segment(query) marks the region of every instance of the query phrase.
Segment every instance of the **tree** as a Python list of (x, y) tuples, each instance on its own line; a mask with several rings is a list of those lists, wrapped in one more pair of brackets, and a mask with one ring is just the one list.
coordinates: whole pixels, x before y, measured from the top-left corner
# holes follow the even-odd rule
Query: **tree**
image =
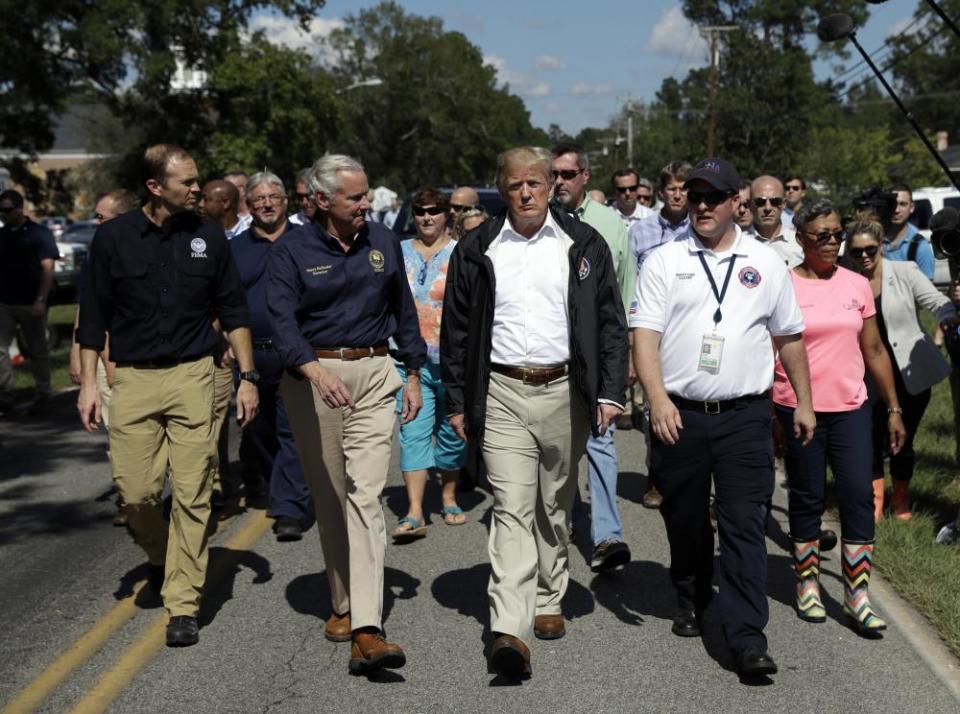
[(508, 147), (526, 143), (549, 143), (544, 133), (533, 128), (522, 100), (504, 88), (497, 88), (495, 69), (484, 65), (481, 51), (460, 33), (444, 31), (441, 19), (406, 14), (396, 2), (382, 2), (376, 7), (345, 17), (345, 26), (332, 33), (331, 42), (339, 57), (332, 71), (343, 88), (369, 77), (383, 80), (379, 86), (365, 86), (343, 91), (346, 130), (336, 146), (362, 160), (372, 181), (385, 183), (396, 190), (409, 190), (424, 184), (491, 183), (494, 177), (496, 155)]

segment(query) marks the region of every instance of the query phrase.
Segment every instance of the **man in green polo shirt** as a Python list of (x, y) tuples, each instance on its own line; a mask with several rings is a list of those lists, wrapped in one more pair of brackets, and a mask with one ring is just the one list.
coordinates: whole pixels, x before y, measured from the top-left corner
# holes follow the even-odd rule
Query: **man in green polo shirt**
[[(611, 252), (621, 298), (625, 307), (631, 305), (637, 277), (637, 265), (629, 245), (626, 228), (615, 212), (605, 205), (595, 202), (586, 195), (586, 186), (590, 178), (588, 156), (578, 144), (562, 143), (552, 149), (552, 175), (554, 183), (554, 199), (594, 229), (606, 240)], [(603, 436), (589, 438), (586, 447), (591, 505), (591, 536), (593, 548), (590, 568), (595, 572), (619, 570), (630, 561), (630, 551), (623, 539), (623, 529), (617, 503), (618, 460), (613, 437), (614, 428), (613, 423)], [(630, 366), (630, 381), (637, 379)], [(578, 509), (579, 501), (578, 497), (574, 509)]]

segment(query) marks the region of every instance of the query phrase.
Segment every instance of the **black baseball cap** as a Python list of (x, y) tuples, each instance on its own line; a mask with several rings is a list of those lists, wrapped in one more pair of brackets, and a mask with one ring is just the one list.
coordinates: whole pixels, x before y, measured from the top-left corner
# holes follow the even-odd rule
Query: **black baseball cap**
[(707, 158), (697, 163), (685, 181), (684, 188), (689, 188), (690, 184), (698, 179), (705, 181), (718, 190), (734, 193), (739, 191), (741, 180), (737, 170), (728, 162), (719, 158)]

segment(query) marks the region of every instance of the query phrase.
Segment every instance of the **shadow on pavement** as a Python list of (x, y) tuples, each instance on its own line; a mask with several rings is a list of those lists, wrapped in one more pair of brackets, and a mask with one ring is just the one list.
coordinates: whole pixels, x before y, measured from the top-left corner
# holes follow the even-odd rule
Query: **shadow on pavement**
[(266, 583), (273, 578), (269, 560), (251, 550), (237, 550), (221, 547), (211, 547), (209, 551), (209, 562), (207, 574), (207, 582), (205, 586), (198, 619), (201, 627), (209, 626), (225, 603), (232, 599), (235, 579), (241, 572), (241, 566), (254, 572), (255, 576), (252, 582), (256, 584)]
[[(428, 525), (434, 522), (443, 523), (440, 515), (442, 507), (440, 482), (439, 477), (429, 476), (423, 503), (425, 520)], [(405, 487), (401, 485), (386, 487), (383, 492), (383, 498), (387, 507), (394, 515), (398, 519), (407, 515), (408, 509), (408, 501)], [(456, 494), (458, 504), (466, 513), (470, 513), (478, 505), (484, 501), (485, 495), (482, 491), (474, 490), (470, 491), (461, 491)]]
[(619, 497), (637, 504), (642, 504), (644, 492), (645, 494), (648, 487), (649, 479), (647, 475), (638, 472), (630, 471), (621, 471), (618, 476), (617, 485), (617, 494)]
[[(329, 582), (325, 571), (296, 577), (286, 587), (285, 594), (287, 601), (296, 612), (316, 617), (324, 621), (332, 614)], [(386, 623), (396, 599), (410, 599), (416, 596), (421, 581), (402, 571), (389, 567), (384, 567), (385, 589), (382, 621)]]
[[(82, 500), (69, 502), (49, 501), (29, 503), (6, 514), (0, 524), (0, 545), (4, 545), (39, 535), (57, 535), (104, 527), (110, 528), (113, 514), (104, 512), (95, 502)], [(1, 500), (6, 500), (11, 490), (8, 489)]]
[(590, 582), (590, 589), (599, 604), (611, 612), (622, 622), (629, 625), (642, 625), (645, 621), (644, 616), (668, 620), (672, 619), (675, 602), (675, 597), (668, 570), (662, 564), (650, 561), (635, 561), (627, 564), (620, 573), (596, 575)]

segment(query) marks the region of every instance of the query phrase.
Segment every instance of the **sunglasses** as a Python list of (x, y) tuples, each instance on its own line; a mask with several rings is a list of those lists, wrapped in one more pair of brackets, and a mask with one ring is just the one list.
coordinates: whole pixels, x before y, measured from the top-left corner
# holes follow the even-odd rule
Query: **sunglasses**
[(630, 186), (621, 186), (615, 187), (618, 192), (621, 193), (635, 192), (639, 188), (638, 184)]
[(426, 215), (436, 216), (444, 213), (444, 209), (439, 206), (429, 206), (425, 207), (419, 206), (414, 206), (413, 211), (414, 215), (418, 217), (422, 217)]
[(16, 210), (16, 206), (9, 205), (7, 206), (0, 206), (0, 214), (5, 214), (10, 213)]
[(841, 229), (836, 231), (824, 231), (817, 233), (813, 233), (806, 231), (801, 231), (804, 233), (815, 238), (817, 243), (825, 243), (832, 238), (836, 240), (837, 243), (842, 243), (845, 238), (845, 232)]
[(570, 181), (583, 172), (583, 169), (574, 170), (570, 169), (571, 170), (559, 170), (561, 171), (554, 170), (550, 172), (554, 180), (561, 178), (565, 181)]
[(698, 206), (703, 203), (711, 207), (715, 206), (727, 200), (732, 194), (722, 191), (701, 192), (690, 190), (687, 193), (688, 202), (693, 206)]
[(872, 257), (876, 256), (879, 250), (878, 246), (869, 246), (862, 248), (850, 248), (848, 251), (852, 258), (859, 259), (865, 255)]
[(451, 203), (449, 208), (458, 213), (474, 209), (477, 207), (471, 205), (467, 205), (453, 204)]
[(296, 198), (299, 200), (310, 199), (312, 195), (313, 194), (307, 193), (296, 192)]
[(753, 205), (757, 208), (763, 208), (768, 203), (775, 208), (779, 208), (783, 206), (784, 200), (782, 197), (757, 197), (752, 199)]
[(798, 185), (789, 185), (785, 186), (785, 191), (800, 191), (802, 190), (802, 186)]

